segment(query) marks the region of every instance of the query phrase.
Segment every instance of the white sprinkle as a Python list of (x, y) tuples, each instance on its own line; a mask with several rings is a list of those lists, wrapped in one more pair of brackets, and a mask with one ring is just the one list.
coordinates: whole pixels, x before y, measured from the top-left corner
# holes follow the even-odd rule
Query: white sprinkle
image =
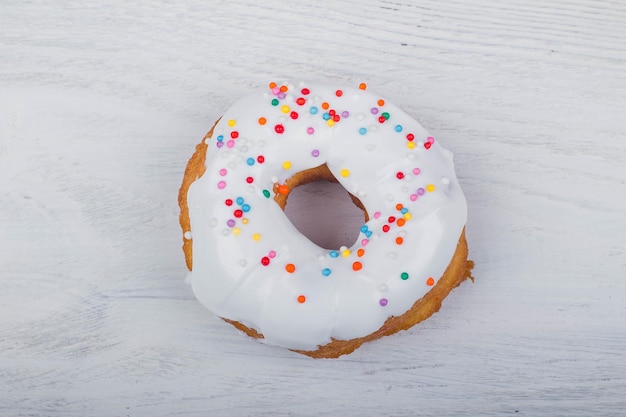
[(388, 290), (388, 288), (387, 284), (383, 283), (381, 283), (378, 287), (379, 291), (384, 292)]
[(450, 179), (447, 177), (442, 177), (441, 182), (442, 180), (442, 183), (446, 185), (450, 184)]
[(278, 183), (278, 177), (276, 176), (272, 176), (271, 179), (272, 183), (274, 183), (274, 184)]
[(392, 200), (393, 202), (394, 198), (393, 194), (387, 194), (386, 199), (387, 197), (387, 201), (391, 202)]
[(228, 236), (231, 232), (231, 230), (229, 229), (224, 229), (223, 228), (222, 233), (224, 236)]
[(218, 222), (217, 218), (213, 218), (209, 221), (209, 225), (212, 227), (213, 227), (217, 226)]
[(184, 238), (188, 240), (191, 240), (192, 238), (192, 233), (190, 231), (186, 231), (184, 234)]
[(396, 259), (397, 257), (397, 253), (395, 252), (390, 252), (387, 254), (388, 258), (392, 259)]

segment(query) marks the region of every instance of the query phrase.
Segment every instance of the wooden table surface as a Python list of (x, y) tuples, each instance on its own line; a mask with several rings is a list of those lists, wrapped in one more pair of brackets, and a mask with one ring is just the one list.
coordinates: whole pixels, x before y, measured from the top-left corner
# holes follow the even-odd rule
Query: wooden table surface
[[(623, 416), (626, 408), (626, 2), (588, 0), (364, 1), (251, 1), (25, 2), (8, 0), (0, 4), (0, 416), (419, 416)], [(186, 161), (205, 132), (229, 105), (252, 88), (287, 79), (334, 82), (354, 86), (363, 81), (414, 116), (455, 155), (457, 173), (470, 205), (467, 232), (476, 283), (466, 282), (448, 297), (439, 313), (413, 329), (377, 341), (336, 360), (316, 360), (245, 338), (202, 307), (186, 284), (176, 197)]]

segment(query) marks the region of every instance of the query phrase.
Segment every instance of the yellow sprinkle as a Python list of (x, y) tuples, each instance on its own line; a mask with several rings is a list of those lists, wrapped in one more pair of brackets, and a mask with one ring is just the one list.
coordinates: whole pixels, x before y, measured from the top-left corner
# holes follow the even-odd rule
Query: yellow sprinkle
[(286, 105), (284, 105), (281, 107), (281, 111), (284, 113), (289, 113), (290, 109), (290, 107)]
[(348, 257), (351, 253), (352, 252), (348, 249), (346, 249), (342, 251), (342, 256), (344, 257)]
[(234, 127), (236, 125), (236, 121), (232, 119), (228, 120), (228, 126), (230, 127)]
[(350, 171), (349, 170), (344, 168), (340, 171), (340, 175), (343, 177), (348, 177), (350, 175)]
[(242, 223), (244, 224), (248, 224), (249, 220), (248, 218), (242, 218)]
[(259, 241), (261, 239), (261, 235), (259, 233), (255, 233), (252, 235), (252, 239), (255, 241)]
[(432, 192), (435, 190), (435, 186), (432, 184), (428, 184), (426, 188), (427, 191)]
[(289, 170), (291, 168), (292, 164), (290, 161), (285, 161), (282, 166), (284, 168), (282, 169)]
[(241, 233), (241, 229), (238, 227), (234, 227), (232, 230), (233, 235), (237, 236)]
[(406, 143), (408, 144), (406, 145), (408, 149), (414, 149), (415, 147), (415, 143), (411, 141)]
[(405, 213), (403, 217), (404, 217), (404, 219), (408, 221), (409, 220), (412, 218), (412, 214), (408, 212), (406, 213)]
[(328, 119), (326, 122), (329, 127), (332, 127), (335, 123), (333, 119)]

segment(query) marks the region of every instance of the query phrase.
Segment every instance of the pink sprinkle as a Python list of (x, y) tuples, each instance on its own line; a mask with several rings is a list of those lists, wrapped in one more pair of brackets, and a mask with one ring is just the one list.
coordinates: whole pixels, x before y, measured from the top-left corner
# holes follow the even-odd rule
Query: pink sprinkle
[(225, 176), (227, 174), (227, 170), (224, 168), (220, 169), (219, 172), (220, 176)]
[(433, 144), (435, 141), (434, 137), (428, 137), (427, 140), (428, 143)]
[(307, 133), (310, 135), (314, 133), (314, 131), (315, 131), (313, 127), (308, 127), (307, 129)]
[(366, 246), (368, 244), (369, 240), (368, 239), (364, 239), (361, 241), (361, 245), (364, 246)]
[(381, 216), (381, 212), (375, 212), (374, 214), (374, 218), (377, 219)]
[(420, 168), (414, 168), (413, 171), (412, 171), (414, 175), (419, 175), (421, 172)]
[(230, 148), (232, 148), (233, 147), (235, 143), (234, 140), (229, 140), (227, 143), (227, 147)]
[(410, 200), (412, 201), (416, 201), (418, 199), (418, 195), (416, 194), (411, 194), (410, 196)]
[(275, 95), (279, 95), (277, 94), (280, 93), (280, 89), (279, 87), (275, 87), (272, 89), (272, 93)]
[(276, 252), (273, 250), (269, 252), (268, 255), (271, 258), (275, 258), (276, 256)]
[(219, 189), (224, 189), (226, 186), (226, 182), (224, 181), (219, 181), (217, 185)]

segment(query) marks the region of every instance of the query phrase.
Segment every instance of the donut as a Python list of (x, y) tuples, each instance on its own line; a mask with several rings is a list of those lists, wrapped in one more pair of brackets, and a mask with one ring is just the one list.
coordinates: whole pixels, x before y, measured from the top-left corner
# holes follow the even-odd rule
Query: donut
[[(188, 278), (196, 298), (209, 310), (244, 333), (267, 344), (283, 347), (316, 358), (333, 358), (352, 352), (364, 343), (409, 328), (437, 312), (450, 291), (472, 275), (465, 233), (468, 206), (455, 174), (452, 155), (415, 120), (381, 95), (369, 91), (364, 83), (351, 87), (300, 82), (296, 84), (272, 82), (235, 102), (206, 134), (187, 164), (179, 194), (180, 216)], [(284, 213), (290, 192), (298, 186), (315, 181), (336, 181), (350, 194), (355, 204), (363, 210), (364, 220), (355, 243), (338, 248), (322, 248), (300, 233)]]

